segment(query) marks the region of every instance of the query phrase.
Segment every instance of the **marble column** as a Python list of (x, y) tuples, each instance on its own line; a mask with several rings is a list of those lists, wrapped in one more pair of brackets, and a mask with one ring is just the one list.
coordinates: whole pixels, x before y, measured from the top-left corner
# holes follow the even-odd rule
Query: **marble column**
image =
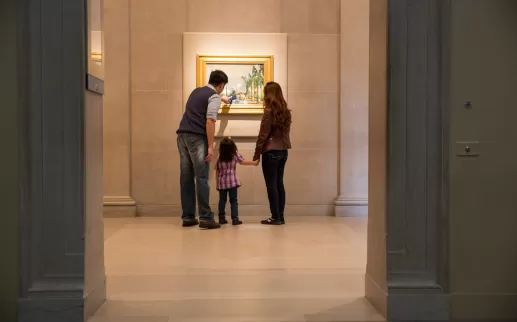
[(368, 207), (368, 112), (369, 46), (369, 1), (359, 1), (341, 0), (341, 28), (340, 73), (340, 120), (339, 125), (340, 129), (339, 146), (340, 153), (339, 170), (339, 195), (335, 202), (335, 216), (358, 216), (367, 215)]
[(104, 210), (105, 216), (131, 217), (136, 215), (136, 206), (135, 201), (131, 195), (130, 174), (130, 163), (131, 129), (130, 119), (131, 105), (130, 94), (131, 90), (130, 77), (130, 17), (129, 0), (111, 0), (104, 2), (104, 37), (106, 46), (105, 51), (105, 86), (104, 109)]

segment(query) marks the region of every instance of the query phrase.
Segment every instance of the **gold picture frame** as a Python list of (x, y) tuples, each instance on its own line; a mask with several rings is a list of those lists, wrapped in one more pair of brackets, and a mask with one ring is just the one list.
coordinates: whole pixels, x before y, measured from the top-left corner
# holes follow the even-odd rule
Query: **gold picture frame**
[[(229, 105), (222, 103), (219, 114), (263, 114), (263, 86), (274, 79), (274, 60), (272, 55), (234, 56), (208, 55), (197, 55), (197, 61), (196, 68), (197, 72), (196, 83), (196, 87), (204, 87), (208, 82), (209, 73), (208, 68), (221, 69), (227, 73), (230, 81), (223, 94), (228, 96), (228, 87), (230, 87), (230, 94), (235, 94), (237, 103)], [(242, 74), (249, 66), (250, 70), (249, 75)]]

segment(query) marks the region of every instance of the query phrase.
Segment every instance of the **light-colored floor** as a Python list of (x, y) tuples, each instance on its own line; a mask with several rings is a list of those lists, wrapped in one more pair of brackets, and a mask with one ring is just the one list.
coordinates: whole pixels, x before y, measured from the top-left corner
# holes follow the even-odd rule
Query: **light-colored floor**
[(307, 217), (289, 218), (286, 226), (263, 226), (258, 223), (260, 218), (244, 217), (245, 224), (237, 227), (227, 226), (220, 230), (202, 231), (197, 228), (181, 228), (179, 218), (105, 219), (105, 247), (108, 301), (89, 322), (226, 322), (247, 321), (251, 322), (348, 321), (384, 321), (364, 297), (364, 275), (366, 259), (366, 218)]

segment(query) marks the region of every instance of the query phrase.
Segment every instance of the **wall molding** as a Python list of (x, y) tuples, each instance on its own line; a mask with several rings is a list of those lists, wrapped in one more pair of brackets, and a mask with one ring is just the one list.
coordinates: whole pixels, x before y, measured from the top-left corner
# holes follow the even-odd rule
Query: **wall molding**
[[(334, 205), (286, 205), (285, 213), (287, 221), (289, 217), (314, 216), (332, 216), (334, 213)], [(137, 205), (137, 212), (138, 216), (145, 217), (181, 217), (182, 210), (181, 209), (181, 205)], [(266, 217), (270, 214), (269, 205), (239, 205), (240, 216), (245, 218), (248, 217), (259, 217), (261, 216)], [(213, 210), (218, 208), (216, 204), (212, 204), (211, 207)], [(227, 214), (229, 215), (231, 209), (227, 208)]]
[(351, 198), (343, 197), (339, 196), (335, 201), (334, 205), (339, 206), (368, 206), (368, 198)]
[(106, 218), (129, 218), (136, 217), (137, 213), (136, 201), (130, 196), (104, 196), (103, 205), (103, 216)]
[(337, 217), (363, 217), (368, 216), (368, 198), (348, 198), (339, 196), (334, 203), (334, 215)]
[(135, 206), (104, 206), (103, 209), (103, 214), (104, 218), (132, 218), (137, 216), (137, 207)]
[(68, 293), (70, 294), (61, 293), (53, 294), (53, 297), (47, 296), (43, 297), (37, 296), (32, 296), (28, 298), (24, 298), (19, 301), (19, 322), (38, 322), (42, 321), (63, 322), (79, 322), (84, 320), (84, 301), (81, 292), (77, 293)]
[(104, 196), (103, 202), (104, 206), (135, 206), (136, 204), (135, 199), (130, 196)]
[(450, 296), (440, 291), (442, 290), (422, 290), (420, 287), (412, 290), (408, 289), (400, 289), (396, 291), (389, 290), (387, 298), (388, 314), (389, 319), (400, 321), (448, 321), (450, 317)]

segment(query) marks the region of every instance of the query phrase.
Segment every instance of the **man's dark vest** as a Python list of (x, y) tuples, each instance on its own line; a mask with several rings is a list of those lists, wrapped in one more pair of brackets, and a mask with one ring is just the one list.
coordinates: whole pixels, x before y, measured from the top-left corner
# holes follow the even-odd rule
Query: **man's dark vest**
[(212, 96), (217, 93), (212, 88), (205, 86), (194, 90), (189, 97), (186, 106), (185, 111), (179, 126), (177, 133), (189, 133), (202, 135), (206, 135), (206, 129), (207, 111), (209, 99)]

